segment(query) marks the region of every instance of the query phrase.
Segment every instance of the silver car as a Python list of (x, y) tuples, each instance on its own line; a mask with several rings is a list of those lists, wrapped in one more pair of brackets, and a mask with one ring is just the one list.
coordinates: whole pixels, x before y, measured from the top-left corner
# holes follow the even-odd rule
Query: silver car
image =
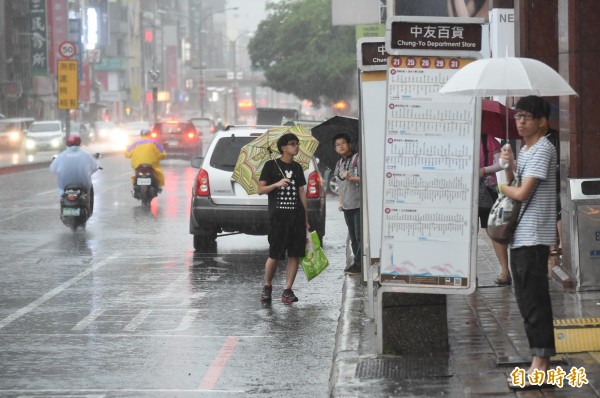
[(66, 142), (66, 130), (61, 120), (49, 120), (47, 121), (36, 121), (31, 124), (26, 134), (25, 143), (25, 149), (27, 153), (33, 153), (42, 150), (59, 151), (65, 148)]
[[(192, 160), (192, 166), (199, 169), (192, 191), (189, 231), (194, 237), (194, 248), (198, 251), (214, 247), (216, 238), (221, 234), (240, 233), (252, 235), (267, 235), (269, 230), (268, 207), (268, 195), (248, 195), (241, 185), (231, 179), (241, 148), (246, 144), (262, 134), (267, 128), (237, 127), (216, 133), (208, 149), (204, 158), (197, 157)], [(324, 181), (313, 160), (304, 174), (308, 185), (317, 188), (307, 193), (308, 217), (311, 228), (316, 230), (321, 240), (325, 234), (325, 224), (326, 214)]]

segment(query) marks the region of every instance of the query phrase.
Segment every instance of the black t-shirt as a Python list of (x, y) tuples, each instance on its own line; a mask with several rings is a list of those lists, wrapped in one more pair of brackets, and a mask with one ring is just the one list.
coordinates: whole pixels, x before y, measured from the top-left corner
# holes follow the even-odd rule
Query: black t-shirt
[(289, 164), (284, 162), (279, 159), (267, 161), (264, 166), (259, 181), (265, 181), (268, 186), (279, 181), (283, 178), (287, 178), (292, 182), (286, 187), (276, 188), (268, 194), (269, 212), (272, 213), (275, 209), (280, 210), (288, 210), (303, 209), (299, 196), (299, 189), (307, 184), (300, 164), (294, 161)]

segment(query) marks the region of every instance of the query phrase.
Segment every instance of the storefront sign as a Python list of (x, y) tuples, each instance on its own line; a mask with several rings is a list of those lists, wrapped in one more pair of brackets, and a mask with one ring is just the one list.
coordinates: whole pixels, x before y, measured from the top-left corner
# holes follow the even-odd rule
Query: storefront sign
[(29, 0), (29, 17), (31, 25), (31, 72), (32, 76), (46, 76), (48, 73), (48, 58), (47, 27), (46, 2), (42, 0)]

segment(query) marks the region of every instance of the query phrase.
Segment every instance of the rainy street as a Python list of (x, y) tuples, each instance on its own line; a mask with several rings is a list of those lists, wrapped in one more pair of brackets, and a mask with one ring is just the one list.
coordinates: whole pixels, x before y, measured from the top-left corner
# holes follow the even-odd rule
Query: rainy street
[(289, 306), (278, 299), (284, 283), (285, 263), (281, 264), (274, 282), (273, 304), (263, 306), (259, 300), (268, 248), (266, 236), (235, 235), (218, 238), (216, 253), (195, 253), (188, 229), (191, 190), (196, 173), (186, 160), (166, 160), (163, 164), (167, 185), (148, 210), (131, 196), (129, 161), (121, 156), (104, 156), (99, 162), (103, 169), (94, 174), (95, 210), (85, 229), (74, 233), (61, 223), (54, 176), (45, 168), (0, 176), (0, 231), (4, 258), (0, 265), (0, 397), (76, 396), (81, 397), (196, 397), (201, 396), (326, 397), (342, 294), (346, 226), (337, 208), (337, 197), (328, 196), (325, 247), (331, 267), (309, 284), (300, 270), (293, 288), (300, 301)]

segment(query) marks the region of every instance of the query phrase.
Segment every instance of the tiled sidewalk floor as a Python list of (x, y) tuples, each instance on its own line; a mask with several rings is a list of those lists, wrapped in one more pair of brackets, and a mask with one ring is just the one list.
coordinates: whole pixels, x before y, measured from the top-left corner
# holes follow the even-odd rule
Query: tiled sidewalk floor
[[(579, 388), (569, 386), (567, 380), (562, 388), (554, 387), (524, 391), (514, 391), (508, 388), (506, 379), (515, 367), (527, 368), (530, 361), (528, 345), (512, 288), (496, 286), (494, 281), (499, 273), (500, 267), (484, 230), (478, 237), (478, 289), (470, 296), (448, 295), (447, 308), (450, 352), (448, 356), (431, 358), (415, 358), (380, 356), (376, 354), (375, 326), (373, 320), (367, 318), (364, 310), (367, 306), (366, 287), (359, 284), (359, 277), (346, 277), (343, 304), (331, 382), (331, 397), (431, 397), (435, 396), (456, 397), (600, 397), (600, 352), (591, 352), (560, 354), (553, 358), (553, 368), (559, 366), (568, 374), (572, 367), (584, 369), (588, 383)], [(566, 290), (556, 282), (551, 281), (551, 294), (555, 319), (600, 317), (600, 291), (578, 293)]]

